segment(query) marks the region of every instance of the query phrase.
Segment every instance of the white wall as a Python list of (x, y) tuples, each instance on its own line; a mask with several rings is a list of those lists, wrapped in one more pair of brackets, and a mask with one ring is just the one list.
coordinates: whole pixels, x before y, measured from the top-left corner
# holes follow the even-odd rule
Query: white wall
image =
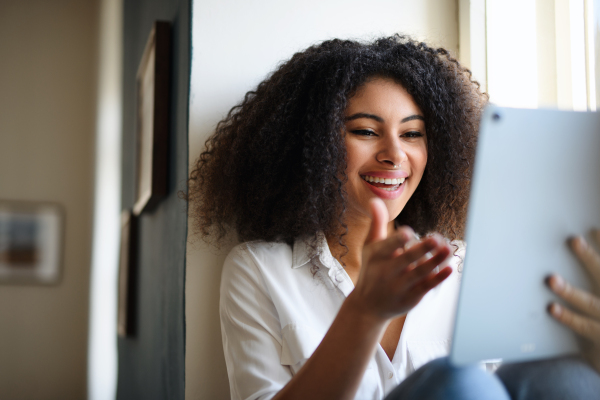
[[(289, 58), (295, 52), (315, 43), (331, 38), (370, 38), (397, 33), (407, 33), (436, 45), (445, 47), (458, 55), (458, 17), (456, 0), (370, 0), (287, 0), (238, 1), (234, 0), (196, 0), (193, 5), (192, 36), (192, 64), (190, 122), (190, 162), (194, 161), (202, 150), (204, 142), (214, 129), (217, 123), (233, 105), (237, 104), (248, 90), (252, 89), (281, 61)], [(219, 285), (222, 262), (229, 248), (218, 251), (208, 248), (191, 237), (192, 244), (188, 247), (187, 260), (186, 305), (187, 332), (186, 347), (186, 399), (226, 399), (229, 395), (228, 384), (222, 349), (218, 312)]]

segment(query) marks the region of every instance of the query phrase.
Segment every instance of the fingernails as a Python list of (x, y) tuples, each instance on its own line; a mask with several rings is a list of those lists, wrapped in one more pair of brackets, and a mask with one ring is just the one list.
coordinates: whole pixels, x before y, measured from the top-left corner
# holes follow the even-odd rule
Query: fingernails
[(410, 240), (410, 235), (404, 230), (399, 230), (398, 233), (399, 239), (405, 242), (406, 242)]
[(396, 227), (396, 232), (400, 233), (402, 238), (406, 240), (410, 240), (414, 238), (414, 232), (410, 227), (406, 226), (402, 226), (397, 228)]
[(563, 311), (561, 306), (560, 305), (556, 303), (552, 303), (549, 308), (550, 313), (554, 316), (559, 318)]
[(583, 250), (587, 249), (588, 245), (586, 240), (581, 236), (578, 236), (572, 239), (572, 243), (580, 249)]
[(552, 275), (549, 280), (549, 284), (552, 289), (556, 291), (561, 291), (564, 289), (565, 285), (565, 281), (561, 276), (557, 275)]
[(430, 235), (429, 241), (430, 239), (431, 243), (434, 247), (438, 245), (439, 243), (439, 238), (434, 235), (432, 235), (431, 237)]
[(440, 244), (443, 243), (444, 239), (441, 235), (437, 233), (434, 233), (429, 236), (429, 237), (432, 241), (433, 240), (434, 247), (436, 247)]

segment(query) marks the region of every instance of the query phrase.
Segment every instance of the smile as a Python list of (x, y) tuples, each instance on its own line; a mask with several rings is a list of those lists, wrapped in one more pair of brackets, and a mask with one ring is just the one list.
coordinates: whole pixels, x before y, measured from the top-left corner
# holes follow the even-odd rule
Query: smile
[(398, 190), (400, 186), (405, 180), (405, 178), (385, 178), (375, 177), (366, 175), (361, 177), (362, 179), (372, 184), (378, 184), (376, 185), (372, 185), (389, 192)]

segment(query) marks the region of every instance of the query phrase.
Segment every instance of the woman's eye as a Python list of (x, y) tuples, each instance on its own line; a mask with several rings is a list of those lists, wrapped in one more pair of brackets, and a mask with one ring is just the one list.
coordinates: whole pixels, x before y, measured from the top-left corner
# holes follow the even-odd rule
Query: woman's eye
[(402, 135), (403, 137), (412, 138), (416, 138), (425, 136), (422, 133), (418, 131), (411, 131)]
[(374, 136), (376, 135), (374, 131), (368, 130), (352, 130), (351, 132), (354, 134), (358, 135), (367, 136)]

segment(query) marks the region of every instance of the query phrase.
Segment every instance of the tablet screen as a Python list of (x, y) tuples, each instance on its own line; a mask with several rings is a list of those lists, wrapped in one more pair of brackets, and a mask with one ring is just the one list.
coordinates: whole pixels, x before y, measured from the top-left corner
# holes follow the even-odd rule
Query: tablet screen
[(577, 286), (590, 289), (588, 277), (569, 250), (566, 241), (569, 237), (588, 233), (591, 229), (600, 227), (600, 121), (597, 113), (548, 110), (527, 110), (503, 108), (491, 105), (487, 108), (483, 117), (477, 150), (466, 228), (466, 253), (450, 360), (459, 365), (490, 359), (509, 361), (530, 360), (578, 352), (578, 338), (568, 329), (550, 317), (546, 310), (547, 304), (558, 299), (545, 285), (544, 278), (557, 272)]

